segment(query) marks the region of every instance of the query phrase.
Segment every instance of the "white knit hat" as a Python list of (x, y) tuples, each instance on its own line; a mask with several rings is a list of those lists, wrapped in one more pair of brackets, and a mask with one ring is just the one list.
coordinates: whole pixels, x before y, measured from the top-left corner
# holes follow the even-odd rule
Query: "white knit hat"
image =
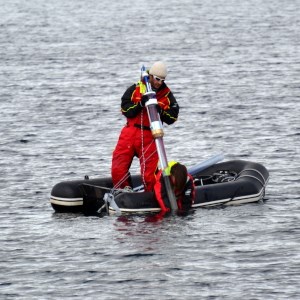
[(159, 77), (163, 79), (165, 79), (167, 75), (167, 69), (165, 63), (162, 62), (162, 61), (158, 61), (154, 63), (150, 69), (149, 72), (150, 75), (154, 75)]

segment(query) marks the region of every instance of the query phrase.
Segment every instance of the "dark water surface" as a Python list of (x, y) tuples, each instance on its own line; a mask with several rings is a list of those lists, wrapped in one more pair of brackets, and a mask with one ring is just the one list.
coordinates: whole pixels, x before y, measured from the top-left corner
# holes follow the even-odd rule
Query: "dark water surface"
[[(0, 0), (0, 166), (1, 182), (0, 223), (0, 299), (299, 299), (300, 263), (300, 213), (299, 209), (300, 193), (300, 38), (300, 1), (288, 0), (281, 1), (193, 0), (132, 1), (26, 0)], [(71, 214), (55, 214), (49, 203), (49, 195), (54, 184), (67, 179), (81, 179), (86, 173), (92, 177), (109, 175), (111, 155), (124, 120), (119, 111), (120, 98), (126, 87), (136, 81), (142, 64), (150, 65), (157, 59), (166, 61), (169, 68), (168, 82), (181, 107), (178, 123), (164, 129), (168, 158), (178, 160), (190, 166), (206, 159), (217, 153), (224, 153), (226, 159), (246, 159), (264, 164), (271, 173), (265, 203), (218, 209), (199, 209), (187, 217), (171, 217), (155, 223), (145, 216), (109, 217), (97, 218)], [(131, 172), (138, 172), (138, 164), (135, 160)]]

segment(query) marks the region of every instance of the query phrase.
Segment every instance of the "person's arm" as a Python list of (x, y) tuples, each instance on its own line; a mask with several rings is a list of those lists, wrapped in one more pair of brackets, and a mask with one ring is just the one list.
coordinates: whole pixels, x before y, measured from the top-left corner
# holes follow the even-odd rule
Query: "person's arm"
[(192, 204), (194, 203), (195, 195), (195, 187), (194, 182), (192, 176), (188, 174), (188, 178), (184, 191), (184, 195), (183, 193), (181, 201), (182, 205), (182, 209), (186, 210), (191, 208)]
[(157, 180), (154, 187), (154, 190), (156, 198), (161, 209), (161, 211), (165, 212), (169, 212), (170, 210), (170, 208), (166, 207), (164, 200), (165, 197), (167, 197), (167, 193), (166, 190), (162, 173), (160, 172), (157, 176), (158, 179)]
[(159, 106), (162, 108), (160, 113), (161, 121), (169, 125), (174, 123), (177, 120), (179, 112), (179, 106), (172, 92), (170, 91), (166, 96), (168, 100), (169, 104), (169, 106), (168, 107), (164, 106), (164, 107)]
[(128, 118), (132, 118), (136, 116), (142, 109), (142, 107), (139, 102), (136, 102), (132, 101), (135, 92), (136, 86), (134, 83), (133, 85), (128, 88), (125, 92), (121, 99), (121, 110), (123, 114), (124, 115)]

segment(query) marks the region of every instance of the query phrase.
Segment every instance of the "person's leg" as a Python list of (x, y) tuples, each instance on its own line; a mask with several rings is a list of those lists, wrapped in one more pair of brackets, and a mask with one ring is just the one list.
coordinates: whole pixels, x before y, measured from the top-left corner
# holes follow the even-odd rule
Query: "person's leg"
[(158, 161), (159, 161), (155, 143), (154, 139), (150, 139), (144, 146), (144, 151), (143, 156), (141, 152), (139, 156), (140, 162), (140, 168), (142, 177), (145, 187), (145, 191), (153, 191), (156, 180), (155, 174), (157, 170), (158, 165)]
[(123, 188), (126, 186), (131, 186), (130, 174), (129, 171), (133, 158), (135, 154), (133, 143), (134, 138), (131, 133), (131, 128), (124, 127), (121, 132), (118, 142), (114, 151), (113, 151), (111, 171), (112, 178), (114, 187), (117, 188)]

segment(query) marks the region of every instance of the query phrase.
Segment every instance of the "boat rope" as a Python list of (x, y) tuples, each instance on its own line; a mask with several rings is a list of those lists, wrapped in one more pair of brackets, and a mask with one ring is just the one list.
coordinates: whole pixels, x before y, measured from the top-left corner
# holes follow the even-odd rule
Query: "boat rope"
[[(120, 209), (116, 203), (114, 199), (116, 192), (122, 191), (125, 192), (128, 190), (118, 188), (125, 182), (130, 176), (130, 172), (128, 171), (118, 183), (111, 189), (106, 193), (105, 193), (103, 198), (105, 202), (105, 206), (108, 213), (109, 213), (109, 206), (113, 208), (116, 212), (118, 216), (121, 212)], [(141, 127), (141, 136), (142, 154), (140, 159), (141, 163), (140, 162), (141, 174), (143, 183), (144, 184), (140, 186), (134, 191), (138, 191), (140, 190), (147, 185), (144, 178), (146, 162), (152, 155), (156, 153), (155, 151), (154, 151), (147, 156), (145, 155), (150, 147), (154, 141), (153, 139), (151, 143), (150, 143), (146, 149), (145, 151), (144, 147), (144, 131)], [(141, 124), (143, 124), (143, 113), (141, 113)]]
[(218, 183), (233, 181), (236, 179), (237, 173), (233, 171), (224, 170), (220, 170), (212, 175), (209, 179), (211, 178), (213, 182)]
[(260, 182), (260, 183), (262, 186), (263, 188), (265, 185), (260, 179), (255, 176), (249, 175), (241, 175), (243, 176), (239, 176), (236, 180), (244, 177), (248, 177), (253, 178)]
[[(148, 159), (149, 159), (157, 152), (155, 151), (154, 151), (147, 156), (145, 155), (148, 151), (149, 147), (151, 146), (154, 141), (154, 139), (148, 146), (144, 152), (143, 150), (143, 159), (144, 157), (142, 164), (141, 163), (141, 167), (145, 168), (145, 165)], [(119, 190), (120, 186), (130, 177), (130, 172), (128, 171), (119, 181), (118, 183), (113, 186), (112, 191)], [(141, 190), (143, 187), (142, 185), (138, 187), (137, 191)], [(143, 181), (143, 182), (145, 186), (144, 178)]]
[[(248, 177), (253, 178), (259, 181), (263, 187), (266, 185), (266, 181), (263, 175), (262, 174), (262, 173), (255, 169), (245, 169), (243, 170), (237, 175), (236, 180), (244, 177)], [(262, 180), (261, 181), (258, 177), (251, 175), (243, 175), (241, 176), (242, 173), (246, 171), (252, 171), (257, 173), (261, 176)]]
[[(141, 116), (141, 124), (140, 122), (141, 126), (141, 142), (142, 152), (141, 157), (140, 159), (144, 162), (145, 160), (144, 143), (144, 130), (142, 129), (143, 119), (143, 109), (142, 107)], [(145, 168), (146, 164), (145, 165), (145, 162), (142, 167), (142, 163), (140, 167), (141, 167), (141, 172), (142, 180), (145, 187), (146, 185), (145, 178), (144, 176), (145, 172)]]
[[(239, 179), (239, 178), (248, 177), (256, 179), (258, 181), (259, 181), (263, 188), (263, 195), (265, 191), (266, 180), (262, 174), (262, 173), (255, 169), (244, 169), (236, 176), (235, 181)], [(244, 175), (240, 176), (241, 172), (242, 173), (246, 171), (252, 171), (257, 173), (262, 177), (263, 181), (256, 177), (257, 176), (249, 175)], [(235, 192), (231, 199), (221, 204), (225, 205), (229, 202), (231, 202), (235, 197), (237, 193), (240, 189), (242, 187), (239, 187)]]

